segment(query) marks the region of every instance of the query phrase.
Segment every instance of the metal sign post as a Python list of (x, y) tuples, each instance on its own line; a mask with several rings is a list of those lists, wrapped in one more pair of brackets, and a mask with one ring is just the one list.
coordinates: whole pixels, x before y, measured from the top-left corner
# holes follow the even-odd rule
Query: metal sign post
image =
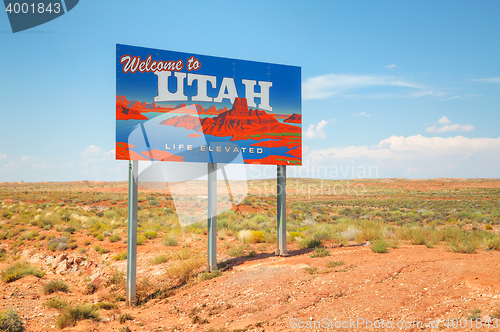
[(278, 165), (277, 168), (277, 245), (276, 256), (287, 256), (286, 241), (287, 240), (286, 233), (286, 165)]
[(129, 186), (128, 219), (127, 255), (127, 273), (126, 296), (126, 303), (129, 307), (135, 305), (136, 301), (136, 276), (137, 254), (137, 223), (138, 189), (138, 161), (134, 160), (135, 161), (129, 161)]
[(217, 163), (208, 163), (208, 250), (207, 254), (208, 260), (207, 268), (208, 272), (217, 271), (217, 262), (216, 258), (217, 252), (216, 242), (217, 238), (217, 170)]

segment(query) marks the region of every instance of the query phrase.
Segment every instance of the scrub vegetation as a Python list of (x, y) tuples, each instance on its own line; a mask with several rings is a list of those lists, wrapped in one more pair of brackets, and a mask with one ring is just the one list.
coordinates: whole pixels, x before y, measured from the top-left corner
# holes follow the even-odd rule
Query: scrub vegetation
[[(79, 292), (89, 296), (98, 296), (101, 306), (55, 298), (43, 300), (46, 306), (60, 311), (59, 327), (73, 326), (83, 319), (98, 320), (101, 310), (119, 310), (125, 299), (125, 274), (113, 269), (127, 260), (127, 183), (108, 183), (77, 182), (71, 183), (0, 183), (0, 237), (3, 246), (0, 250), (1, 275), (4, 285), (30, 275), (42, 278), (40, 294), (66, 296)], [(500, 250), (500, 182), (482, 187), (481, 180), (470, 180), (475, 185), (450, 188), (440, 182), (427, 188), (412, 188), (398, 187), (398, 180), (392, 180), (391, 185), (385, 185), (381, 180), (365, 181), (363, 193), (336, 195), (329, 190), (319, 189), (325, 183), (306, 179), (296, 181), (288, 179), (287, 241), (289, 249), (305, 254), (319, 264), (326, 264), (327, 270), (310, 267), (303, 269), (313, 276), (324, 273), (347, 271), (353, 267), (342, 268), (344, 261), (332, 259), (336, 248), (347, 246), (368, 245), (371, 256), (394, 251), (403, 246), (423, 246), (433, 249), (439, 247), (451, 252), (473, 254), (483, 251)], [(224, 277), (226, 271), (243, 260), (256, 260), (274, 253), (276, 244), (276, 209), (275, 180), (256, 180), (249, 183), (250, 194), (239, 205), (239, 212), (227, 211), (217, 216), (217, 244), (219, 249), (220, 271), (209, 273), (205, 272), (207, 223), (203, 221), (181, 228), (171, 195), (164, 192), (139, 191), (138, 232), (138, 253), (148, 247), (147, 265), (156, 273), (138, 277), (137, 290), (138, 304), (143, 305), (149, 301), (167, 298), (182, 288)], [(68, 255), (64, 262), (70, 268), (77, 258), (84, 263), (88, 261), (108, 269), (107, 279), (90, 280), (90, 276), (82, 276), (78, 285), (48, 277), (44, 271), (61, 267), (48, 261), (30, 262), (29, 258), (41, 253), (53, 256)], [(185, 203), (193, 215), (201, 213), (198, 201), (186, 199)], [(325, 182), (331, 189), (336, 185), (349, 186), (345, 181)]]

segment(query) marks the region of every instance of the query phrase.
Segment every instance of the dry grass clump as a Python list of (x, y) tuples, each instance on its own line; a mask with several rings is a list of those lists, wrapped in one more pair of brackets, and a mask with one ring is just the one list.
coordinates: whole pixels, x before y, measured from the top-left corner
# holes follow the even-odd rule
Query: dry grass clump
[(69, 306), (67, 302), (58, 298), (53, 298), (45, 302), (45, 306), (59, 310), (63, 310)]
[(370, 248), (373, 252), (378, 253), (387, 253), (388, 251), (388, 245), (386, 241), (384, 240), (375, 240), (372, 244), (371, 242)]
[(69, 285), (63, 281), (61, 280), (54, 280), (45, 285), (43, 289), (43, 293), (46, 295), (59, 291), (67, 293), (69, 290)]
[(118, 319), (121, 324), (123, 324), (127, 321), (130, 320), (134, 320), (134, 317), (128, 313), (123, 313), (125, 314), (121, 314)]
[(316, 258), (329, 256), (330, 255), (330, 251), (324, 247), (316, 247), (313, 253), (313, 254), (310, 255), (311, 258)]
[(156, 265), (164, 263), (168, 261), (170, 257), (164, 254), (160, 254), (160, 255), (154, 257), (150, 262), (152, 265)]
[(306, 237), (299, 240), (298, 245), (299, 248), (313, 248), (320, 247), (322, 243), (322, 241), (317, 239), (313, 237)]
[(13, 332), (23, 332), (25, 329), (22, 321), (17, 313), (11, 309), (7, 310), (9, 311), (4, 312), (0, 312), (0, 331)]
[(173, 263), (170, 267), (166, 269), (166, 276), (169, 278), (178, 280), (179, 284), (184, 284), (188, 282), (190, 278), (194, 275), (195, 270), (196, 270), (203, 266), (206, 262), (206, 258), (201, 255), (196, 255), (196, 256), (183, 260)]
[(242, 230), (238, 232), (238, 238), (241, 242), (246, 243), (250, 242), (252, 240), (253, 236), (253, 234), (251, 230)]
[(160, 280), (155, 280), (153, 283), (147, 276), (143, 276), (137, 283), (136, 290), (136, 304), (141, 305), (153, 299), (162, 299), (166, 298), (170, 296), (174, 293), (172, 289), (168, 287), (171, 284)]
[(32, 275), (37, 276), (35, 277), (41, 278), (46, 274), (40, 271), (29, 263), (24, 261), (20, 261), (22, 262), (17, 262), (10, 266), (2, 272), (2, 280), (7, 283), (12, 282), (21, 278), (25, 276)]
[(99, 314), (98, 309), (95, 305), (85, 304), (84, 305), (80, 305), (73, 307), (67, 307), (62, 315), (57, 319), (56, 323), (57, 327), (62, 329), (71, 326), (75, 326), (79, 320), (90, 319), (97, 321), (99, 320)]

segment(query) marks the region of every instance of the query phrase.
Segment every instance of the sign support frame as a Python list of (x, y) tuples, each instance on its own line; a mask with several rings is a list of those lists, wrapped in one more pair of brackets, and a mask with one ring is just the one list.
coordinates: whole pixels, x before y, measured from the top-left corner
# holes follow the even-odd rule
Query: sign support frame
[(136, 303), (136, 277), (137, 255), (137, 222), (138, 200), (138, 160), (129, 161), (129, 175), (128, 212), (127, 245), (127, 272), (126, 295), (126, 305), (133, 307)]
[(217, 210), (217, 163), (208, 163), (208, 221), (208, 230), (207, 234), (208, 238), (207, 259), (207, 271), (212, 272), (217, 270)]
[(277, 165), (277, 243), (276, 256), (288, 256), (286, 245), (287, 244), (286, 227), (286, 217), (287, 213), (286, 208), (286, 165)]

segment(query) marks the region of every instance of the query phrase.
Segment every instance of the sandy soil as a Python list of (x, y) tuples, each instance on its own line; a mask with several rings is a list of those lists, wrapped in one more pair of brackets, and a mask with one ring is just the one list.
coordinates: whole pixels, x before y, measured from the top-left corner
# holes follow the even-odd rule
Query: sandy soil
[[(366, 246), (335, 247), (332, 243), (326, 243), (332, 255), (322, 258), (310, 258), (311, 249), (297, 249), (294, 244), (288, 245), (290, 257), (275, 257), (273, 245), (267, 244), (252, 258), (230, 258), (219, 245), (218, 260), (228, 260), (229, 264), (222, 276), (182, 287), (166, 299), (150, 301), (141, 306), (129, 308), (122, 302), (118, 302), (118, 309), (101, 310), (101, 322), (83, 321), (63, 331), (125, 331), (125, 325), (132, 331), (321, 331), (332, 323), (334, 329), (346, 331), (389, 330), (421, 331), (456, 330), (462, 331), (495, 330), (500, 328), (491, 318), (500, 314), (500, 251), (480, 251), (476, 254), (452, 253), (441, 246), (431, 249), (424, 246), (401, 245), (385, 254), (374, 253)], [(126, 271), (126, 261), (112, 261), (113, 254), (126, 251), (126, 242), (106, 243), (111, 252), (102, 256), (90, 249), (83, 255), (75, 251), (51, 252), (42, 248), (25, 250), (19, 255), (47, 272), (43, 279), (29, 276), (8, 284), (0, 282), (0, 310), (11, 308), (17, 311), (24, 321), (27, 331), (56, 331), (55, 322), (60, 313), (43, 305), (48, 299), (59, 297), (68, 300), (73, 304), (88, 302), (96, 303), (109, 293), (109, 287), (103, 286), (115, 269)], [(180, 250), (183, 245), (206, 251), (206, 236), (184, 234), (177, 247), (165, 247), (158, 238), (138, 247), (138, 276), (162, 276), (166, 264), (150, 265), (150, 260), (159, 254)], [(457, 188), (499, 188), (499, 180), (405, 180), (385, 180), (359, 181), (368, 187), (421, 190), (427, 191)], [(104, 184), (83, 182), (74, 184), (75, 192), (88, 190), (126, 193), (126, 183)], [(43, 286), (52, 280), (63, 280), (72, 286), (70, 292), (43, 295)], [(88, 281), (94, 281), (101, 286), (95, 294), (85, 296), (84, 289)], [(481, 326), (467, 319), (475, 308), (480, 309)], [(85, 240), (96, 240), (82, 232), (74, 233), (81, 249)], [(129, 312), (135, 319), (120, 325), (118, 315)], [(343, 261), (342, 265), (328, 269), (327, 262)], [(68, 265), (62, 270), (54, 270), (63, 259)], [(306, 271), (308, 267), (317, 268), (317, 273), (311, 274)], [(454, 319), (466, 327), (452, 326)], [(0, 262), (0, 271), (7, 266), (7, 262)], [(10, 242), (2, 241), (1, 246), (9, 247)], [(344, 324), (344, 328), (335, 328), (335, 323)], [(446, 319), (451, 326), (446, 328)], [(491, 322), (489, 328), (485, 322)]]
[[(253, 258), (232, 259), (230, 269), (217, 278), (179, 289), (175, 295), (163, 300), (153, 300), (139, 307), (129, 308), (121, 301), (119, 308), (111, 311), (101, 310), (102, 322), (83, 321), (66, 331), (118, 331), (125, 326), (117, 321), (118, 315), (127, 312), (136, 319), (125, 324), (133, 331), (168, 331), (175, 327), (182, 331), (206, 331), (212, 328), (225, 328), (229, 331), (237, 330), (258, 331), (292, 331), (295, 324), (318, 321), (329, 322), (353, 320), (361, 324), (358, 328), (349, 328), (344, 330), (366, 330), (367, 321), (387, 324), (392, 323), (421, 321), (424, 327), (439, 318), (441, 328), (447, 319), (466, 319), (475, 307), (480, 309), (482, 319), (487, 322), (492, 314), (500, 309), (500, 279), (498, 271), (500, 252), (481, 252), (471, 255), (447, 252), (441, 247), (430, 249), (423, 246), (401, 246), (385, 254), (375, 254), (366, 246), (331, 248), (331, 255), (324, 258), (311, 258), (308, 250), (290, 249), (290, 257), (275, 257), (269, 244), (267, 250)], [(61, 275), (48, 268), (46, 278), (26, 277), (9, 284), (1, 284), (0, 309), (14, 308), (26, 321), (27, 331), (55, 331), (55, 321), (59, 314), (58, 310), (45, 308), (42, 304), (53, 297), (62, 297), (74, 303), (96, 302), (107, 292), (103, 286), (95, 295), (83, 295), (85, 277), (105, 283), (112, 270), (99, 262), (100, 258), (96, 256), (87, 261), (88, 265)], [(165, 251), (160, 243), (152, 243), (139, 249), (138, 275), (161, 275), (162, 266), (151, 266), (148, 262), (160, 251)], [(43, 295), (43, 284), (56, 279), (62, 279), (73, 285), (70, 293)], [(30, 257), (24, 257), (36, 263), (51, 257), (40, 254)], [(341, 260), (346, 264), (329, 269), (326, 263)], [(208, 323), (194, 324), (192, 312), (198, 312), (199, 321), (206, 319)], [(312, 275), (305, 271), (305, 267), (317, 267), (319, 273)], [(114, 263), (117, 269), (125, 270), (125, 262)], [(410, 331), (422, 330), (411, 327)], [(220, 250), (219, 258), (225, 254)]]

